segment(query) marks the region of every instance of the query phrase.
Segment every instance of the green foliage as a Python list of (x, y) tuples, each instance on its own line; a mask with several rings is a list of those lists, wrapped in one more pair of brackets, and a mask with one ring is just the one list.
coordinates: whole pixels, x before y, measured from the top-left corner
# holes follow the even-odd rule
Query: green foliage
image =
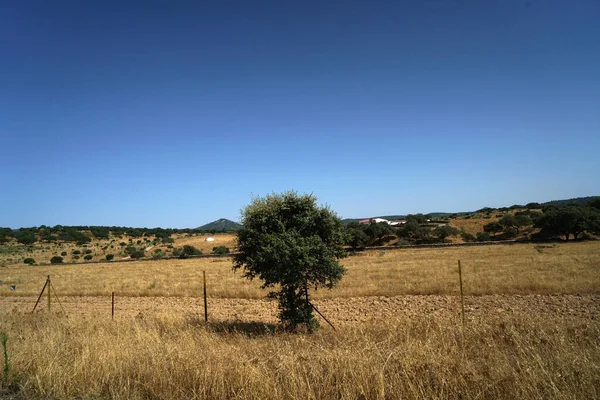
[(114, 259), (114, 255), (112, 254), (107, 254), (105, 258), (106, 258), (107, 261), (110, 261)]
[(496, 222), (491, 222), (485, 225), (484, 226), (484, 232), (488, 233), (492, 233), (495, 234), (499, 232), (502, 232), (504, 228), (503, 227), (501, 223), (494, 221)]
[(35, 259), (28, 257), (23, 260), (23, 263), (30, 265), (35, 265), (36, 263)]
[(539, 203), (535, 202), (530, 202), (532, 203), (528, 203), (525, 207), (528, 209), (541, 209), (542, 207)]
[(37, 241), (36, 237), (31, 231), (27, 230), (23, 230), (21, 229), (16, 233), (15, 237), (17, 241), (18, 242), (25, 245), (30, 245), (36, 242)]
[(224, 246), (215, 246), (214, 248), (213, 246), (212, 252), (215, 254), (224, 255), (222, 254), (227, 254), (231, 251), (230, 250), (228, 247)]
[(240, 229), (241, 225), (238, 223), (231, 221), (227, 219), (222, 218), (220, 219), (204, 225), (198, 228), (199, 230), (204, 231), (209, 231), (213, 233), (218, 232), (234, 231)]
[(90, 229), (91, 233), (98, 239), (108, 239), (109, 237), (110, 230), (108, 227), (100, 226), (94, 226), (90, 227)]
[(476, 238), (478, 242), (490, 241), (491, 239), (490, 233), (488, 232), (477, 232)]
[(92, 250), (88, 249), (87, 248), (84, 252), (84, 254), (91, 254), (92, 252)]
[(411, 214), (407, 215), (406, 219), (407, 223), (414, 222), (418, 224), (424, 224), (428, 222), (426, 216), (423, 216), (425, 215), (418, 213), (420, 214)]
[(88, 260), (88, 261), (92, 259), (94, 257), (90, 254), (84, 256), (84, 260)]
[(188, 256), (201, 255), (202, 251), (190, 245), (184, 245), (182, 248), (178, 248), (174, 249), (173, 254), (176, 257), (183, 259), (190, 257)]
[(384, 222), (378, 223), (372, 220), (369, 224), (365, 225), (364, 231), (368, 237), (370, 244), (377, 245), (381, 245), (385, 241), (386, 237), (390, 236), (393, 232), (391, 226)]
[(470, 233), (466, 232), (461, 232), (461, 237), (464, 242), (473, 242), (477, 241), (477, 237), (474, 235)]
[(62, 257), (67, 256), (67, 252), (66, 251), (62, 251), (64, 252), (61, 252), (61, 256), (64, 256)]
[(152, 254), (152, 258), (155, 259), (161, 259), (165, 257), (166, 255), (166, 254), (163, 250), (159, 249), (155, 249)]
[(365, 225), (357, 222), (350, 222), (346, 227), (345, 244), (351, 247), (354, 251), (363, 249), (368, 245), (369, 237), (364, 229)]
[(50, 261), (52, 265), (53, 264), (59, 264), (63, 263), (63, 257), (59, 256), (53, 256)]
[(568, 241), (572, 234), (576, 241), (581, 233), (585, 231), (596, 232), (600, 231), (599, 227), (600, 223), (600, 214), (595, 208), (575, 205), (570, 205), (565, 207), (555, 208), (548, 208), (540, 218), (536, 222), (536, 227), (540, 228), (542, 235), (562, 235)]
[(81, 254), (81, 251), (79, 250), (73, 250), (72, 253), (73, 255), (77, 255)]
[(295, 329), (300, 324), (306, 324), (310, 332), (318, 326), (309, 299), (309, 288), (332, 287), (341, 279), (345, 270), (337, 260), (347, 255), (343, 247), (345, 233), (341, 221), (330, 208), (317, 206), (315, 197), (311, 195), (299, 195), (294, 191), (254, 198), (242, 211), (242, 228), (237, 233), (239, 253), (234, 256), (233, 270), (243, 269), (245, 277), (251, 279), (258, 278), (263, 281), (262, 288), (278, 288), (268, 296), (279, 300), (279, 318), (288, 328)]
[(444, 226), (439, 226), (434, 229), (433, 231), (433, 235), (443, 242), (447, 237), (452, 236), (458, 235), (460, 231), (457, 229), (448, 225), (442, 225)]

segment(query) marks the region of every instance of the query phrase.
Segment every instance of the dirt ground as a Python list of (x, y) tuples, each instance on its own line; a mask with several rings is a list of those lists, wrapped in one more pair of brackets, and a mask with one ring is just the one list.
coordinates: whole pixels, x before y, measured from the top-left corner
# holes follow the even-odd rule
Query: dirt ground
[[(460, 297), (430, 295), (412, 296), (343, 298), (317, 300), (313, 304), (335, 325), (340, 325), (374, 322), (393, 315), (409, 318), (419, 315), (430, 315), (436, 318), (460, 320)], [(546, 315), (550, 317), (572, 318), (598, 321), (600, 317), (600, 294), (579, 295), (505, 295), (465, 296), (465, 312), (467, 320), (485, 318), (492, 318), (509, 314), (525, 316), (530, 315)], [(203, 298), (167, 297), (115, 297), (115, 319), (125, 319), (164, 314), (203, 318)], [(277, 307), (276, 302), (265, 300), (234, 299), (208, 299), (209, 320), (214, 322), (237, 321), (241, 322), (276, 323)], [(60, 304), (52, 297), (52, 312), (59, 312), (62, 306), (66, 315), (79, 314), (87, 318), (111, 318), (111, 297), (83, 297), (67, 296), (60, 298)], [(0, 298), (0, 312), (26, 313), (31, 312), (38, 297), (15, 297), (5, 296)], [(47, 313), (47, 299), (44, 295), (35, 312)]]

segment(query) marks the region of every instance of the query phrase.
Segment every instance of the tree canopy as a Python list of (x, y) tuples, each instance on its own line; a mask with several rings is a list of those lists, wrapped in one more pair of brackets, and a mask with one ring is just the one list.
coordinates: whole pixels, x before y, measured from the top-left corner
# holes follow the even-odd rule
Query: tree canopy
[(263, 281), (263, 288), (278, 288), (268, 295), (279, 300), (279, 318), (287, 326), (294, 329), (300, 324), (306, 324), (310, 331), (318, 326), (309, 299), (309, 289), (322, 287), (331, 288), (342, 278), (345, 270), (338, 260), (346, 255), (344, 248), (344, 229), (341, 221), (336, 214), (327, 207), (319, 207), (313, 195), (300, 195), (295, 191), (255, 198), (242, 211), (241, 220), (244, 227), (237, 232), (239, 253), (233, 257), (233, 270), (243, 269), (245, 277), (251, 279), (258, 278)]

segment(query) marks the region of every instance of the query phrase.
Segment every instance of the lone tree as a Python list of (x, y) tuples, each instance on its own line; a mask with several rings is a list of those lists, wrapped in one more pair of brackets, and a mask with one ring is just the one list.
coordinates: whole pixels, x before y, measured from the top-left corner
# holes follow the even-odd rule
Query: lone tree
[(245, 277), (251, 279), (258, 278), (264, 281), (262, 288), (278, 288), (268, 296), (279, 300), (279, 317), (282, 323), (291, 329), (296, 329), (299, 324), (306, 324), (310, 332), (318, 327), (309, 298), (309, 289), (323, 287), (331, 288), (341, 279), (346, 269), (337, 261), (346, 255), (343, 245), (345, 233), (342, 223), (335, 213), (327, 207), (319, 207), (313, 195), (300, 195), (295, 191), (255, 198), (242, 210), (241, 221), (244, 227), (237, 232), (239, 253), (233, 257), (233, 270), (243, 269)]

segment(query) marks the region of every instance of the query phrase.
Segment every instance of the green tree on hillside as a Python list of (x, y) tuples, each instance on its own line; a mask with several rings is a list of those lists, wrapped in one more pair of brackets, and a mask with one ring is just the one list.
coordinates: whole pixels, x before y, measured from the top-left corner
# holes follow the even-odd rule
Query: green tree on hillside
[(233, 270), (243, 269), (245, 277), (251, 279), (258, 278), (263, 281), (263, 288), (278, 288), (268, 295), (279, 300), (279, 318), (288, 327), (294, 329), (300, 324), (306, 324), (310, 332), (318, 326), (309, 299), (309, 288), (332, 287), (342, 278), (345, 270), (338, 260), (347, 254), (343, 248), (345, 232), (341, 221), (328, 207), (317, 207), (315, 196), (309, 195), (299, 195), (294, 191), (254, 198), (242, 211), (242, 227), (237, 233), (239, 255), (233, 257)]
[(496, 221), (487, 224), (483, 226), (484, 232), (489, 233), (495, 234), (499, 232), (502, 232), (503, 228), (502, 224)]
[(543, 233), (551, 235), (562, 235), (568, 241), (571, 235), (576, 241), (581, 233), (587, 230), (592, 231), (596, 231), (597, 226), (597, 222), (600, 218), (597, 211), (594, 208), (575, 205), (571, 205), (563, 207), (555, 208), (550, 208), (546, 210), (541, 218), (537, 221), (536, 226), (541, 229)]
[(345, 243), (351, 247), (354, 251), (363, 249), (367, 246), (369, 238), (365, 232), (364, 225), (357, 222), (352, 222), (346, 226), (346, 234)]
[(440, 241), (444, 242), (447, 237), (457, 235), (461, 232), (459, 230), (451, 226), (447, 225), (443, 225), (443, 226), (436, 227), (433, 231), (434, 236), (436, 236)]

